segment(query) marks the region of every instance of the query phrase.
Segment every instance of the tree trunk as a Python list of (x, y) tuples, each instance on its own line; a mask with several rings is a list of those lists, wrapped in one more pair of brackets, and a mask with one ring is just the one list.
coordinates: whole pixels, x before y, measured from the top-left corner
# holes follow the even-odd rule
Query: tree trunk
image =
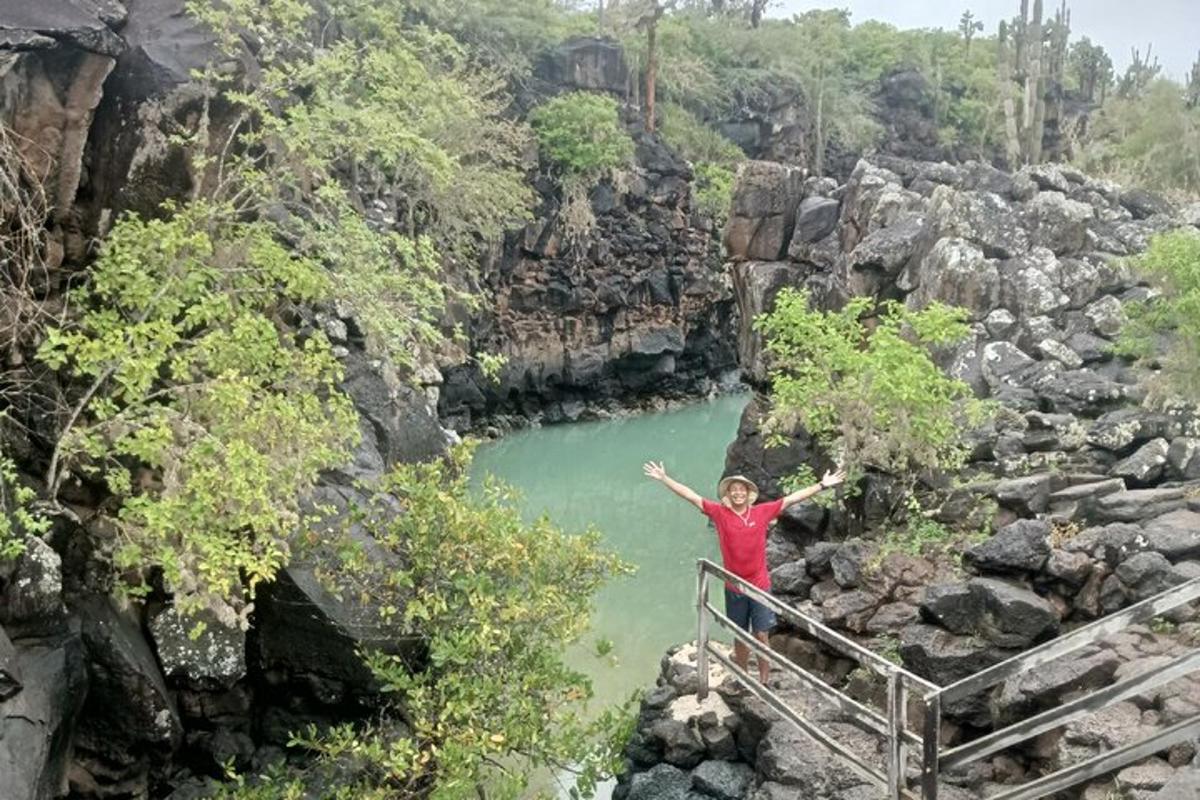
[(657, 17), (647, 26), (647, 61), (645, 111), (644, 129), (648, 133), (655, 133), (655, 104), (657, 60)]
[(824, 89), (823, 79), (818, 82), (817, 102), (815, 124), (814, 173), (819, 177), (823, 177), (825, 154), (825, 142), (823, 112)]

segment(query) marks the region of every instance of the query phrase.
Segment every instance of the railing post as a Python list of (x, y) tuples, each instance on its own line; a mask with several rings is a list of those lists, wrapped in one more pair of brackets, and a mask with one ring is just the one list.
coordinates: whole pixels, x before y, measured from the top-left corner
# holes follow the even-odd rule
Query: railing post
[(708, 694), (709, 686), (708, 655), (707, 650), (708, 636), (707, 625), (708, 621), (707, 616), (708, 581), (704, 563), (701, 560), (698, 564), (697, 597), (697, 611), (698, 615), (697, 630), (697, 667), (699, 682), (698, 699), (704, 700)]
[(888, 689), (888, 721), (889, 725), (888, 744), (888, 787), (890, 800), (902, 800), (903, 793), (907, 788), (907, 748), (903, 735), (907, 727), (907, 693), (902, 673), (894, 670), (889, 676)]
[(922, 800), (937, 800), (938, 791), (941, 715), (941, 694), (934, 694), (926, 700), (925, 708), (924, 743), (922, 766)]

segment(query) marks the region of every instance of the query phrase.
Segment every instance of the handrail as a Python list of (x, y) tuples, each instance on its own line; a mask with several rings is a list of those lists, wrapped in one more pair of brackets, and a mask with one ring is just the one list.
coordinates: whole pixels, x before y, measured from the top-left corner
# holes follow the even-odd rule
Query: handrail
[(1011, 677), (1075, 651), (1117, 632), (1130, 625), (1150, 619), (1200, 597), (1200, 578), (1195, 578), (1104, 618), (1024, 652), (941, 689), (940, 693), (945, 704), (970, 696)]
[[(1200, 578), (1196, 578), (949, 685), (942, 687), (893, 663), (767, 593), (705, 558), (698, 561), (697, 616), (697, 659), (701, 700), (709, 692), (707, 660), (710, 655), (727, 668), (734, 677), (787, 719), (846, 761), (867, 779), (886, 788), (889, 800), (916, 797), (907, 787), (906, 766), (910, 744), (921, 754), (921, 800), (937, 800), (941, 770), (966, 765), (1129, 698), (1200, 670), (1200, 647), (1172, 660), (1012, 724), (977, 739), (945, 750), (940, 745), (942, 710), (949, 704), (990, 688), (1010, 678), (1102, 640), (1132, 624), (1152, 618), (1200, 598)], [(721, 578), (743, 593), (770, 608), (803, 631), (888, 680), (887, 712), (884, 716), (844, 694), (754, 638), (708, 602), (708, 578)], [(772, 690), (755, 682), (725, 654), (714, 648), (708, 637), (709, 616), (761, 658), (766, 658), (796, 677), (849, 718), (887, 740), (887, 775), (865, 762), (813, 722), (802, 717)], [(1034, 800), (1077, 785), (1200, 734), (1199, 713), (1159, 733), (1041, 777), (998, 795), (994, 800)], [(922, 737), (907, 729), (908, 685), (918, 688), (925, 711)]]
[[(936, 691), (939, 687), (893, 663), (783, 603), (742, 578), (705, 559), (698, 562), (697, 612), (698, 618), (697, 666), (700, 680), (699, 696), (702, 700), (708, 693), (707, 657), (711, 656), (724, 666), (744, 685), (785, 718), (849, 763), (862, 776), (887, 790), (890, 800), (917, 797), (906, 788), (908, 745), (921, 749), (928, 747), (924, 740), (907, 729), (907, 681), (925, 691)], [(888, 709), (885, 717), (824, 682), (787, 658), (765, 646), (707, 601), (709, 576), (720, 578), (738, 587), (741, 592), (775, 610), (817, 638), (888, 679)], [(789, 706), (777, 693), (753, 680), (727, 656), (714, 648), (708, 638), (707, 620), (710, 616), (758, 657), (767, 659), (797, 678), (850, 719), (884, 738), (887, 743), (886, 774), (863, 760), (810, 720), (806, 719)]]
[(940, 686), (907, 670), (828, 627), (806, 616), (740, 577), (706, 559), (699, 559), (703, 570), (738, 586), (742, 593), (773, 609), (777, 613), (787, 617), (802, 630), (844, 654), (853, 658), (882, 676), (887, 677), (894, 673), (901, 673), (905, 678), (928, 692), (936, 692), (941, 690)]

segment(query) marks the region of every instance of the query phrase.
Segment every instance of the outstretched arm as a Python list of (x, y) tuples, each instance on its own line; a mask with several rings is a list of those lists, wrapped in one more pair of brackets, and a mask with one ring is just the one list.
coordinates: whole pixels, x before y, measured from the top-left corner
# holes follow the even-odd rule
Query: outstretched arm
[(703, 511), (703, 500), (701, 496), (689, 487), (669, 477), (662, 463), (648, 462), (643, 466), (644, 474), (653, 479), (661, 482), (677, 495)]
[(826, 472), (819, 483), (792, 493), (784, 497), (782, 508), (786, 509), (790, 506), (808, 499), (826, 488), (832, 488), (842, 483), (846, 477), (846, 471), (839, 468), (836, 472)]

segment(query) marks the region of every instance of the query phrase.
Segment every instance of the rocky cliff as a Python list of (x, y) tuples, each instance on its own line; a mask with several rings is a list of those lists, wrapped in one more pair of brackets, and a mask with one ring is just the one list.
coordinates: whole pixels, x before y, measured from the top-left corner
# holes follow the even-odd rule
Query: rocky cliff
[[(635, 113), (626, 120), (637, 147), (633, 166), (591, 187), (589, 199), (594, 222), (585, 232), (574, 232), (566, 219), (561, 189), (548, 164), (541, 164), (532, 180), (539, 197), (534, 220), (510, 236), (484, 264), (481, 289), (486, 308), (469, 321), (470, 351), (504, 355), (508, 361), (496, 380), (487, 379), (471, 363), (447, 366), (439, 409), (447, 425), (463, 431), (497, 416), (517, 425), (529, 421), (561, 422), (657, 396), (693, 397), (706, 395), (720, 376), (736, 368), (732, 329), (734, 306), (711, 223), (693, 210), (692, 169), (655, 138), (642, 132)], [(572, 39), (540, 59), (532, 88), (520, 98), (527, 107), (560, 92), (583, 89), (625, 97), (630, 76), (621, 49), (605, 39)]]
[[(113, 531), (98, 507), (102, 499), (79, 489), (68, 493), (74, 520), (61, 519), (46, 540), (31, 539), (25, 555), (0, 567), (0, 799), (43, 800), (54, 797), (101, 798), (194, 797), (199, 776), (218, 775), (224, 763), (255, 769), (282, 757), (291, 733), (310, 723), (360, 718), (374, 707), (376, 692), (357, 651), (380, 645), (376, 612), (336, 598), (324, 589), (305, 558), (298, 558), (259, 596), (251, 630), (244, 632), (211, 618), (200, 637), (163, 602), (141, 605), (113, 599), (110, 570), (95, 565), (113, 545)], [(181, 151), (169, 142), (178, 122), (202, 112), (190, 72), (213, 57), (211, 38), (185, 13), (183, 0), (24, 3), (13, 0), (0, 5), (0, 120), (47, 193), (46, 240), (37, 253), (39, 273), (32, 297), (50, 307), (86, 265), (114, 217), (126, 211), (151, 212), (165, 199), (184, 196), (203, 175), (191, 175)], [(388, 364), (364, 353), (352, 319), (329, 310), (309, 314), (302, 324), (323, 327), (344, 360), (346, 389), (359, 411), (364, 439), (352, 463), (326, 476), (313, 501), (344, 509), (357, 497), (354, 481), (377, 476), (397, 461), (429, 458), (444, 453), (448, 442), (430, 399)], [(23, 432), (5, 427), (6, 449), (34, 468), (46, 459), (43, 436), (51, 423), (33, 393), (4, 396), (5, 412), (28, 426)], [(17, 349), (6, 355), (5, 369), (18, 369), (28, 354)], [(217, 109), (211, 123), (224, 124)]]
[[(1144, 404), (1153, 371), (1112, 356), (1111, 345), (1124, 323), (1124, 304), (1151, 292), (1125, 261), (1159, 231), (1200, 223), (1196, 208), (1180, 209), (1144, 191), (1126, 191), (1064, 167), (1036, 166), (1011, 175), (977, 163), (954, 166), (884, 156), (859, 162), (847, 183), (802, 179), (793, 167), (764, 162), (747, 164), (741, 173), (726, 241), (742, 320), (769, 309), (782, 286), (808, 286), (817, 305), (834, 309), (854, 294), (896, 300), (918, 309), (935, 300), (968, 308), (973, 325), (970, 340), (938, 356), (946, 368), (1002, 409), (993, 422), (972, 434), (974, 449), (963, 476), (929, 489), (937, 499), (933, 519), (977, 532), (932, 548), (894, 540), (886, 526), (901, 505), (885, 476), (867, 476), (860, 499), (835, 513), (802, 504), (781, 520), (767, 542), (774, 592), (812, 616), (898, 659), (923, 677), (945, 686), (1071, 628), (1200, 575), (1200, 416), (1194, 403)], [(635, 771), (623, 789), (631, 799), (668, 796), (866, 798), (874, 791), (805, 736), (730, 684), (697, 708), (694, 655), (685, 649), (665, 661), (658, 688), (644, 703), (639, 732), (628, 752)], [(1197, 609), (1192, 607), (1150, 627), (1132, 626), (1100, 646), (1006, 682), (991, 692), (948, 708), (947, 745), (1054, 705), (1067, 693), (1103, 686), (1200, 645)], [(1130, 699), (973, 769), (947, 775), (947, 797), (980, 797), (1146, 735), (1200, 712), (1200, 683), (1193, 678)], [(765, 448), (759, 425), (766, 399), (749, 405), (725, 469), (749, 475), (774, 497), (781, 478), (806, 461), (823, 470), (829, 462), (802, 432), (783, 448)], [(1186, 797), (1200, 782), (1195, 745), (1185, 745), (1093, 783), (1081, 796)], [(772, 645), (801, 665), (879, 706), (884, 696), (852, 664), (784, 626)], [(861, 753), (881, 752), (880, 745), (785, 679), (783, 693)], [(743, 324), (738, 348), (747, 380), (764, 387), (767, 367), (757, 335)]]

